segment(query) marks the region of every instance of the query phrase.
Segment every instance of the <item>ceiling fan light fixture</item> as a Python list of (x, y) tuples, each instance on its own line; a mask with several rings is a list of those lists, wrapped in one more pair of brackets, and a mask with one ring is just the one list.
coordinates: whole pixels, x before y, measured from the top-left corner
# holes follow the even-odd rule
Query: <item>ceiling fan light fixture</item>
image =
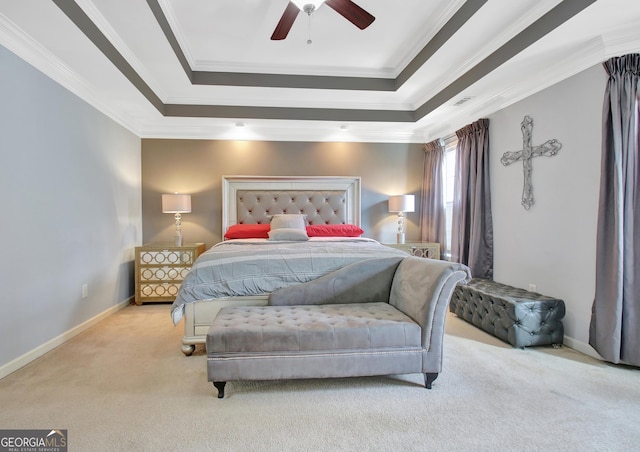
[[(343, 17), (357, 27), (362, 30), (368, 27), (376, 18), (351, 0), (289, 0), (285, 9), (270, 39), (276, 41), (284, 40), (287, 36), (301, 10), (307, 14), (310, 22), (312, 14), (316, 9), (320, 7), (325, 3)], [(311, 43), (310, 39), (306, 42)]]
[(311, 10), (313, 11), (320, 7), (324, 2), (326, 0), (291, 0), (301, 11), (305, 11), (306, 13), (305, 6), (308, 5), (313, 5), (314, 8)]

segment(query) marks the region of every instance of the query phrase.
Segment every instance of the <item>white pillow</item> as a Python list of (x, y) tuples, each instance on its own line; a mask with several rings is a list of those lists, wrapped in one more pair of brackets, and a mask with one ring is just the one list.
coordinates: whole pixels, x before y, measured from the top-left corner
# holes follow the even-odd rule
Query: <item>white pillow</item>
[(301, 214), (277, 214), (272, 216), (270, 227), (271, 230), (283, 228), (287, 228), (300, 229), (305, 230), (306, 226), (305, 215)]
[(269, 237), (268, 240), (275, 241), (305, 241), (309, 240), (307, 233), (305, 229), (293, 228), (279, 228), (277, 229), (271, 229), (268, 233)]

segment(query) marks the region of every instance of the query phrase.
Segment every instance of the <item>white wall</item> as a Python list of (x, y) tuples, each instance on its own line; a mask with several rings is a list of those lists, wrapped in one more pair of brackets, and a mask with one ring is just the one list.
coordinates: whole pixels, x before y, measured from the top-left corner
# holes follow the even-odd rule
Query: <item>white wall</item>
[[(494, 280), (527, 289), (529, 284), (536, 284), (538, 292), (564, 299), (568, 311), (564, 321), (567, 344), (584, 352), (595, 354), (588, 344), (588, 331), (595, 288), (595, 243), (599, 192), (602, 116), (603, 97), (607, 78), (603, 68), (598, 65), (490, 116), (492, 206), (494, 223)], [(521, 161), (505, 167), (499, 161), (504, 152), (522, 149), (522, 137), (520, 124), (526, 114), (534, 120), (532, 141), (535, 146), (555, 137), (563, 146), (556, 157), (538, 157), (533, 160), (533, 184), (535, 203), (528, 212), (520, 205), (523, 182), (523, 170)]]
[[(0, 377), (41, 354), (127, 300), (133, 293), (133, 249), (141, 240), (141, 214), (140, 139), (99, 112), (0, 46), (0, 67), (3, 73), (0, 89), (0, 188), (3, 217), (0, 221), (0, 308)], [(88, 284), (88, 297), (82, 299), (82, 284)]]

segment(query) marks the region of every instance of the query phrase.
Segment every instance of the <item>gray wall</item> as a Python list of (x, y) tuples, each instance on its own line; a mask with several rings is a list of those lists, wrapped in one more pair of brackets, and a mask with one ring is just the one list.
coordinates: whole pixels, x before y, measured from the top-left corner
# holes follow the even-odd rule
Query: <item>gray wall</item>
[[(288, 142), (264, 142), (142, 139), (142, 180), (143, 242), (171, 241), (175, 230), (173, 215), (161, 213), (161, 194), (169, 192), (192, 193), (192, 213), (182, 215), (182, 226), (185, 242), (204, 241), (209, 247), (222, 239), (221, 210), (221, 181), (223, 175), (286, 175), (309, 176), (360, 176), (362, 180), (362, 224), (366, 236), (385, 242), (396, 242), (396, 217), (388, 212), (387, 197), (393, 194), (420, 194), (422, 174), (423, 156), (422, 145), (416, 144), (327, 143)], [(418, 239), (419, 213), (408, 213), (407, 240)]]
[[(496, 280), (525, 288), (534, 283), (539, 292), (565, 299), (567, 313), (564, 323), (569, 345), (584, 352), (596, 354), (587, 343), (591, 308), (595, 291), (595, 244), (600, 175), (603, 97), (607, 78), (602, 66), (598, 65), (490, 116), (492, 206), (493, 210), (495, 245), (494, 276)], [(520, 204), (523, 180), (522, 162), (503, 167), (499, 160), (504, 152), (522, 149), (522, 137), (520, 123), (526, 114), (534, 120), (532, 141), (535, 146), (555, 137), (562, 143), (562, 150), (554, 157), (538, 157), (533, 160), (533, 182), (535, 203), (528, 212)]]
[[(4, 48), (0, 46), (0, 65), (3, 74), (0, 89), (0, 190), (2, 194), (3, 218), (1, 222), (0, 284), (2, 288), (0, 326), (0, 376), (12, 370), (17, 364), (34, 358), (72, 330), (128, 299), (133, 292), (132, 279), (133, 249), (141, 240), (140, 161), (140, 139), (118, 125)], [(88, 298), (82, 299), (82, 284), (88, 284)]]

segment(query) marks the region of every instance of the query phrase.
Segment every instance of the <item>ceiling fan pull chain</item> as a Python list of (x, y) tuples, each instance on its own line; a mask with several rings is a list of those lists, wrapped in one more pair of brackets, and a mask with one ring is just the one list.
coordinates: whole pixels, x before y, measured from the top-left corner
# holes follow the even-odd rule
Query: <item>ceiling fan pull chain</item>
[(308, 17), (308, 38), (307, 43), (308, 45), (312, 44), (311, 35), (311, 18), (312, 16), (309, 12)]

